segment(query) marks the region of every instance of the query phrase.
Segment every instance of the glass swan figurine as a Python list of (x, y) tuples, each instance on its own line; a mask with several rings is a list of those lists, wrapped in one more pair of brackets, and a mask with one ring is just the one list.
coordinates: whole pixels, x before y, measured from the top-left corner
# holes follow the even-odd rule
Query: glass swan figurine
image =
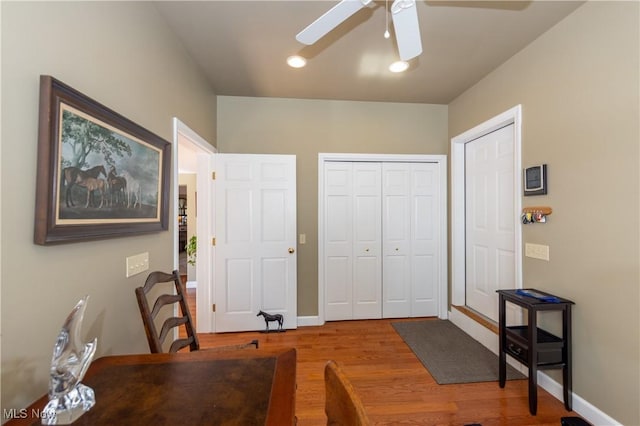
[(87, 304), (88, 296), (86, 296), (78, 302), (65, 321), (54, 345), (50, 372), (49, 393), (48, 391), (49, 401), (42, 413), (42, 424), (48, 425), (65, 424), (70, 424), (95, 405), (95, 395), (92, 389), (80, 383), (86, 372), (96, 351), (97, 345), (97, 337), (86, 343), (82, 343), (80, 337), (80, 330)]

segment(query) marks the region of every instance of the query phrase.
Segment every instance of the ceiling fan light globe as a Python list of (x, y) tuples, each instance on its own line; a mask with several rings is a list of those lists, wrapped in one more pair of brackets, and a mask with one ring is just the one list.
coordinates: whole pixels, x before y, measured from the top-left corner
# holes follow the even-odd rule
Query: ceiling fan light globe
[(406, 71), (409, 67), (409, 63), (405, 61), (396, 61), (389, 66), (389, 70), (394, 73), (398, 73)]
[(295, 68), (301, 68), (305, 66), (306, 64), (306, 59), (298, 55), (292, 55), (287, 58), (287, 63), (290, 67)]

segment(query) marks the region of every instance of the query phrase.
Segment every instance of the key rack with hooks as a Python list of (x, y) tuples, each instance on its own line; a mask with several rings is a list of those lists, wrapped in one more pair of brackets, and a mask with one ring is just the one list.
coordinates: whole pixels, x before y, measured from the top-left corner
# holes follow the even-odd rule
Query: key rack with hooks
[(532, 207), (524, 207), (522, 210), (522, 214), (521, 219), (523, 224), (538, 223), (546, 223), (546, 217), (552, 213), (552, 208), (547, 206), (534, 206)]

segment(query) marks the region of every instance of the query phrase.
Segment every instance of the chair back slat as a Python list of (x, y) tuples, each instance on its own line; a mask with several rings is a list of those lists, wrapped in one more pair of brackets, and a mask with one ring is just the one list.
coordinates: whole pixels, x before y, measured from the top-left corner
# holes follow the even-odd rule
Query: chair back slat
[(188, 319), (185, 317), (171, 317), (167, 319), (163, 323), (159, 337), (159, 340), (163, 343), (168, 335), (173, 332), (173, 328), (178, 327), (186, 323)]
[(182, 297), (181, 295), (163, 294), (156, 299), (154, 306), (151, 312), (151, 316), (155, 319), (160, 311), (164, 306), (173, 304), (180, 301)]
[(181, 349), (185, 347), (189, 346), (193, 343), (193, 339), (191, 336), (190, 338), (182, 339), (178, 339), (174, 341), (173, 342), (169, 350), (169, 352), (177, 352)]

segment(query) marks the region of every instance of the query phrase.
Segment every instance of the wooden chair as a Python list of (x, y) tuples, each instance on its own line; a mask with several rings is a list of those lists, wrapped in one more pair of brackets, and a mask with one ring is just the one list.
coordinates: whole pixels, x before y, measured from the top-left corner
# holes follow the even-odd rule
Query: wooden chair
[[(135, 291), (151, 353), (164, 353), (164, 342), (168, 335), (174, 338), (175, 327), (184, 327), (186, 337), (179, 337), (171, 343), (168, 352), (176, 352), (186, 347), (191, 351), (200, 350), (199, 342), (190, 312), (186, 301), (184, 285), (181, 280), (177, 270), (170, 274), (158, 271), (154, 271), (147, 277), (144, 286), (136, 288)], [(149, 294), (157, 284), (173, 282), (176, 294), (160, 294), (153, 304), (153, 309), (149, 309)], [(171, 316), (164, 321), (159, 334), (156, 325), (156, 318), (161, 310), (166, 304), (172, 308)], [(258, 340), (246, 344), (209, 348), (205, 350), (227, 350), (242, 349), (252, 346), (258, 347)], [(179, 317), (173, 316), (176, 312), (174, 310), (176, 302), (179, 306)]]
[(367, 416), (362, 403), (359, 397), (355, 392), (349, 380), (340, 367), (332, 360), (326, 364), (324, 373), (326, 393), (325, 412), (327, 416), (327, 425), (366, 426), (371, 424)]

